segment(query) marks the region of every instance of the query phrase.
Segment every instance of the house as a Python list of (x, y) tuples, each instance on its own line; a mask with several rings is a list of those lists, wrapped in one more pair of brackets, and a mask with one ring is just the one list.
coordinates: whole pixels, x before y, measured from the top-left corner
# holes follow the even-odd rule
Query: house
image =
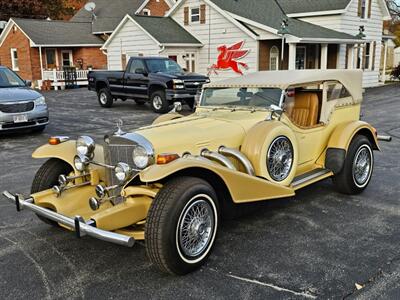
[(176, 60), (189, 71), (211, 74), (212, 81), (260, 70), (299, 69), (364, 69), (363, 83), (365, 87), (379, 85), (379, 69), (381, 57), (382, 29), (383, 21), (389, 19), (390, 15), (384, 0), (255, 0), (251, 1), (241, 0), (179, 0), (170, 10), (165, 18), (170, 19), (167, 23), (175, 27), (176, 23), (191, 35), (191, 40), (201, 42), (187, 43), (168, 33), (173, 29), (160, 26), (167, 26), (161, 18), (152, 18), (151, 26), (159, 25), (163, 40), (139, 18), (128, 15), (124, 18), (102, 48), (108, 55), (108, 69), (122, 69), (126, 56), (141, 55), (157, 55), (168, 56)]
[[(34, 86), (41, 87), (43, 81), (49, 80), (55, 88), (65, 86), (65, 67), (76, 67), (78, 84), (87, 85), (87, 75), (88, 69), (107, 69), (107, 57), (100, 48), (127, 13), (162, 15), (173, 6), (171, 0), (114, 0), (111, 5), (109, 0), (92, 0), (97, 5), (92, 14), (83, 7), (68, 21), (60, 21), (12, 18), (9, 20), (0, 36), (0, 64), (7, 66), (16, 71), (22, 78), (33, 81)], [(76, 2), (71, 1), (71, 5)]]

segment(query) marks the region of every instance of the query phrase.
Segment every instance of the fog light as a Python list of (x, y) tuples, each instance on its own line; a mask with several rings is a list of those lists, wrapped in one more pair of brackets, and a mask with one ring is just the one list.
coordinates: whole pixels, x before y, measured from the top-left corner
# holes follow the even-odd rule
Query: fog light
[(91, 197), (89, 200), (89, 204), (91, 209), (94, 211), (98, 210), (99, 209), (101, 204), (99, 200), (94, 197)]
[(128, 164), (119, 162), (115, 168), (115, 175), (118, 180), (122, 183), (126, 181), (130, 177), (132, 173), (132, 169), (130, 168)]
[(77, 171), (78, 170), (80, 172), (84, 171), (89, 162), (89, 159), (87, 157), (83, 156), (80, 156), (78, 155), (74, 157), (74, 165)]

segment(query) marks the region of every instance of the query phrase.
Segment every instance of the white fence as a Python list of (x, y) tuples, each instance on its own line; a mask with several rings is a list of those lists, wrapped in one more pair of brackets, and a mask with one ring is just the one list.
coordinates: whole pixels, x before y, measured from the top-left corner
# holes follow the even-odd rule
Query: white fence
[[(62, 90), (65, 86), (65, 75), (64, 71), (51, 70), (47, 71), (48, 70), (44, 71), (43, 72), (43, 80), (48, 80), (52, 81), (52, 86), (57, 90), (59, 86)], [(87, 76), (89, 72), (89, 70), (76, 70), (77, 78), (76, 78), (78, 87), (79, 86), (87, 86), (88, 84)], [(99, 70), (95, 70), (93, 71), (97, 71)]]

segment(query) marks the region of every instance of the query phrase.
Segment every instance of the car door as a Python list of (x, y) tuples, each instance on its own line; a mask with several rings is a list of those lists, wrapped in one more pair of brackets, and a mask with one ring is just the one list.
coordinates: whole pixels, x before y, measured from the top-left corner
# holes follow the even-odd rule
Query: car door
[(148, 92), (147, 94), (149, 82), (148, 73), (145, 65), (143, 59), (132, 59), (130, 65), (125, 73), (124, 78), (124, 89), (126, 94), (134, 98), (147, 98)]

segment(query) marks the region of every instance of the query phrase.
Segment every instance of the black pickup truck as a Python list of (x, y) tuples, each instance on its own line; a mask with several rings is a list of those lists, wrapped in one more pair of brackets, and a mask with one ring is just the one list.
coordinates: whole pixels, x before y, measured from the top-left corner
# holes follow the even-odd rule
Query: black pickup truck
[(89, 90), (96, 91), (100, 105), (103, 107), (111, 107), (114, 101), (118, 99), (124, 100), (133, 99), (138, 104), (143, 104), (149, 100), (153, 109), (156, 113), (164, 113), (169, 111), (170, 105), (174, 102), (185, 102), (193, 109), (196, 96), (199, 92), (204, 84), (210, 82), (209, 78), (205, 76), (193, 73), (185, 73), (181, 67), (174, 61), (168, 58), (152, 57), (131, 57), (125, 71), (93, 71), (88, 73)]

